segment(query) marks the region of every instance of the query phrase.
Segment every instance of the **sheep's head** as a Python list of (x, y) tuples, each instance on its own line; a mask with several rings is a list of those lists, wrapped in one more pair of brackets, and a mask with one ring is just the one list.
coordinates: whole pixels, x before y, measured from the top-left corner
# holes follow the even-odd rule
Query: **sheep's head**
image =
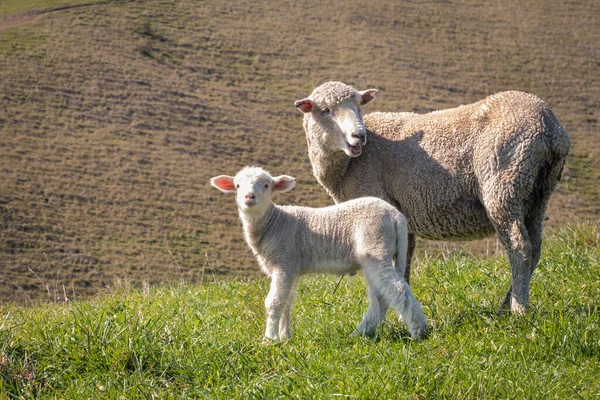
[(271, 197), (274, 192), (286, 192), (290, 190), (294, 187), (296, 182), (295, 178), (285, 175), (273, 177), (266, 171), (258, 167), (246, 167), (239, 172), (233, 177), (226, 175), (222, 175), (215, 177), (210, 180), (211, 185), (224, 192), (236, 193), (236, 202), (239, 209), (243, 213), (255, 216), (263, 215), (267, 210), (271, 202)]
[(357, 91), (352, 87), (341, 82), (327, 82), (314, 89), (309, 97), (295, 102), (296, 108), (310, 118), (308, 124), (317, 124), (325, 134), (321, 139), (321, 146), (333, 151), (344, 151), (349, 157), (356, 157), (361, 154), (362, 148), (366, 143), (366, 129), (363, 123), (363, 112), (361, 107), (373, 100), (377, 92), (376, 88), (362, 91)]

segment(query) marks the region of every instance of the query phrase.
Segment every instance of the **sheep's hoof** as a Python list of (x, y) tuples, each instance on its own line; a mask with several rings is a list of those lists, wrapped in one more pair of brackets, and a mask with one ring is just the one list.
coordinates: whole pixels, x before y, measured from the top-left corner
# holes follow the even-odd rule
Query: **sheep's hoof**
[(512, 304), (505, 303), (503, 302), (499, 308), (496, 313), (499, 316), (503, 316), (512, 314), (521, 316), (527, 314), (528, 308), (518, 303), (513, 301)]
[(423, 340), (427, 339), (430, 335), (431, 332), (429, 328), (422, 328), (424, 329), (419, 329), (413, 338), (415, 340)]
[(349, 337), (374, 337), (376, 332), (376, 329), (371, 330), (362, 332), (357, 328), (355, 328), (349, 335)]
[(527, 312), (527, 307), (524, 306), (518, 303), (513, 300), (511, 307), (511, 310), (513, 314), (521, 316), (526, 314)]
[(502, 307), (496, 311), (496, 315), (501, 316), (505, 316), (510, 315), (511, 312), (510, 309)]

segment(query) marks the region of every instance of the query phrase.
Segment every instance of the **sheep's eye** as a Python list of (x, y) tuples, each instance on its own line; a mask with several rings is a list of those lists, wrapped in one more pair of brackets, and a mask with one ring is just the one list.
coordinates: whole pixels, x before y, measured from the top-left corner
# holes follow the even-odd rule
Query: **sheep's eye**
[(236, 184), (235, 188), (236, 186), (236, 189), (239, 189), (240, 185), (238, 184)]
[(265, 189), (268, 189), (269, 188), (269, 184), (265, 184), (264, 188), (265, 186)]
[(327, 115), (331, 114), (331, 110), (327, 108), (323, 108), (321, 111), (323, 115), (324, 114)]

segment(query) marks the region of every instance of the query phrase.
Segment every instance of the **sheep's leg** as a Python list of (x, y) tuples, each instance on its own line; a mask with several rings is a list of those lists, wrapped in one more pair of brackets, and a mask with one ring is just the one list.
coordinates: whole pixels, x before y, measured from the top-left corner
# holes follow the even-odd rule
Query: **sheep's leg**
[(508, 308), (508, 303), (509, 299), (512, 312), (516, 314), (523, 314), (527, 311), (529, 304), (529, 288), (533, 270), (532, 267), (532, 244), (523, 221), (519, 219), (515, 219), (505, 223), (499, 224), (498, 231), (500, 239), (507, 251), (509, 260), (511, 267), (511, 276), (512, 280), (510, 288), (500, 306), (501, 310)]
[(541, 251), (543, 232), (543, 223), (545, 215), (546, 203), (526, 218), (525, 222), (527, 231), (531, 242), (531, 266), (532, 272), (536, 269), (541, 255)]
[(293, 282), (288, 299), (282, 312), (281, 318), (279, 322), (279, 339), (287, 339), (291, 338), (292, 334), (291, 321), (291, 311), (293, 307), (297, 294), (297, 288), (299, 280), (297, 276)]
[[(410, 274), (407, 259), (411, 251), (410, 249), (409, 236), (406, 231), (406, 230), (396, 226), (397, 230), (396, 248), (395, 250), (394, 267), (398, 274), (406, 279), (407, 271), (409, 276)], [(412, 250), (414, 251), (414, 245)]]
[(405, 269), (403, 274), (405, 282), (408, 284), (410, 283), (410, 279), (411, 267), (414, 253), (416, 246), (416, 236), (413, 234), (408, 234), (408, 243), (406, 261)]
[(428, 333), (427, 321), (420, 304), (415, 298), (409, 286), (391, 265), (387, 263), (377, 262), (372, 262), (367, 264), (364, 269), (365, 275), (370, 284), (376, 287), (379, 292), (398, 313), (406, 323), (411, 334), (414, 339), (424, 338)]
[[(525, 223), (531, 246), (531, 260), (530, 264), (531, 274), (535, 271), (541, 255), (543, 221), (545, 212), (545, 207), (543, 207), (526, 219)], [(512, 285), (511, 285), (501, 303), (500, 308), (501, 311), (510, 310), (511, 306), (512, 290)]]
[[(523, 268), (525, 272), (527, 282), (526, 289), (526, 295), (520, 294), (513, 295), (514, 281), (501, 304), (500, 310), (507, 310), (510, 306), (515, 313), (523, 313), (519, 306), (515, 311), (514, 301), (510, 304), (512, 299), (516, 296), (520, 296), (526, 299), (525, 309), (527, 308), (529, 295), (530, 281), (540, 259), (543, 231), (543, 223), (550, 196), (556, 186), (561, 174), (563, 162), (554, 164), (550, 171), (541, 170), (537, 183), (535, 188), (532, 188), (535, 200), (530, 205), (530, 211), (525, 220), (526, 235), (522, 235), (525, 239), (526, 243), (529, 239), (530, 256)], [(515, 269), (511, 259), (511, 271)], [(527, 245), (525, 245), (523, 250), (527, 251)]]
[(503, 313), (510, 310), (510, 307), (512, 295), (512, 285), (511, 285), (505, 295), (502, 301), (501, 302), (499, 309), (499, 313)]
[(265, 300), (265, 305), (267, 318), (265, 334), (265, 338), (275, 340), (279, 340), (279, 326), (282, 315), (290, 296), (290, 294), (295, 278), (282, 273), (272, 273), (270, 290)]
[[(407, 234), (406, 230), (397, 232), (399, 236), (396, 249), (395, 268), (398, 273), (407, 283), (410, 278), (410, 263), (415, 249), (416, 239), (415, 234)], [(400, 322), (404, 322), (402, 316), (399, 317)]]
[(369, 280), (368, 285), (369, 306), (360, 323), (352, 334), (353, 336), (358, 335), (369, 335), (373, 334), (386, 314), (389, 307), (389, 304), (385, 298)]

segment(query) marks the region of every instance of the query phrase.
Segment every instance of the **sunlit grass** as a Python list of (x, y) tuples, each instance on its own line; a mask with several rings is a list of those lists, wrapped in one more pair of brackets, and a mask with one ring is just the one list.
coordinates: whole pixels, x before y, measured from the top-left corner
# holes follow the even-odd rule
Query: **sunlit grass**
[(410, 341), (408, 332), (391, 311), (374, 338), (349, 338), (367, 306), (363, 277), (337, 279), (315, 276), (303, 280), (293, 317), (295, 336), (287, 343), (264, 345), (261, 339), (264, 326), (263, 300), (268, 288), (268, 280), (234, 281), (194, 286), (186, 284), (139, 290), (123, 285), (112, 294), (91, 301), (29, 308), (11, 306), (0, 309), (0, 393), (9, 398), (104, 398), (184, 397), (235, 398), (326, 398), (334, 395), (361, 398), (594, 398), (600, 395), (600, 303), (600, 244), (597, 226), (581, 226), (562, 229), (546, 242), (542, 263), (532, 283), (532, 311), (524, 317), (495, 315), (497, 306), (508, 285), (508, 268), (503, 258), (480, 259), (460, 256), (423, 260), (414, 275), (412, 288), (429, 318), (432, 331), (431, 338), (420, 342)]

